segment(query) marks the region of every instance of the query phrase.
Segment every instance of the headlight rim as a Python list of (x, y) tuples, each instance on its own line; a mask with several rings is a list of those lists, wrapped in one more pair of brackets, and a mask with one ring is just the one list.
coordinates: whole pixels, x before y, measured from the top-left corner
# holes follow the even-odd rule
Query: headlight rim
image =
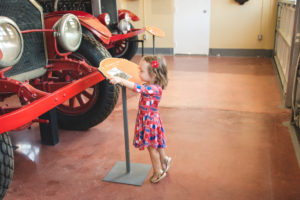
[[(57, 32), (59, 34), (56, 34), (57, 38), (60, 45), (64, 50), (71, 52), (75, 52), (80, 46), (82, 39), (82, 30), (80, 22), (78, 18), (73, 14), (69, 13), (64, 15), (55, 23), (54, 28)], [(64, 29), (67, 23), (70, 18), (73, 18), (78, 24), (80, 34), (80, 38), (77, 44), (73, 47), (72, 47), (67, 43), (68, 41), (66, 37), (65, 35), (64, 37)]]
[(126, 12), (124, 15), (124, 19), (128, 22), (132, 19), (131, 18), (129, 14), (129, 13)]
[[(2, 26), (2, 24), (10, 24), (14, 29), (15, 27), (16, 31), (18, 34), (20, 41), (21, 46), (20, 49), (18, 56), (12, 61), (10, 62), (4, 62), (3, 60), (3, 56), (0, 60), (0, 68), (4, 68), (7, 67), (12, 66), (18, 63), (21, 58), (23, 54), (24, 48), (24, 42), (23, 37), (21, 31), (18, 26), (13, 20), (9, 18), (4, 16), (0, 16), (0, 26)], [(2, 55), (4, 54), (3, 49), (1, 49)]]
[(128, 31), (128, 26), (130, 23), (124, 19), (120, 20), (120, 21), (118, 25), (119, 30), (124, 34), (126, 34), (129, 30)]
[[(110, 20), (110, 16), (107, 12), (104, 17), (104, 20), (107, 27), (110, 23), (111, 19)], [(109, 19), (107, 19), (107, 18), (108, 18)], [(108, 20), (108, 23), (107, 21)]]

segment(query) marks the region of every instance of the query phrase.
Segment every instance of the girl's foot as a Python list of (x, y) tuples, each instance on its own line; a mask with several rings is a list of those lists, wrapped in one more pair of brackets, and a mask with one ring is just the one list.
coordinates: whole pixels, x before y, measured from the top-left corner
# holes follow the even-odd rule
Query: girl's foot
[(161, 180), (166, 176), (166, 173), (162, 170), (160, 170), (160, 173), (155, 173), (154, 171), (154, 173), (150, 179), (150, 182), (153, 183), (157, 183)]
[(172, 158), (167, 156), (166, 156), (163, 162), (163, 172), (166, 173), (167, 173), (168, 169), (169, 169)]

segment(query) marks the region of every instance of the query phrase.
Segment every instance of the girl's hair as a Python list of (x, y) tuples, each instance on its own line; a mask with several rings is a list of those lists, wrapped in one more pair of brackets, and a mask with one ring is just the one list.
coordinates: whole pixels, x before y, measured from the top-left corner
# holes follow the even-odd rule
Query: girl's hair
[[(146, 56), (142, 59), (148, 63), (148, 72), (151, 76), (154, 73), (156, 76), (154, 82), (156, 84), (162, 87), (163, 90), (167, 85), (168, 83), (168, 76), (166, 63), (165, 59), (161, 56)], [(152, 65), (153, 60), (158, 62), (158, 67), (154, 68)]]

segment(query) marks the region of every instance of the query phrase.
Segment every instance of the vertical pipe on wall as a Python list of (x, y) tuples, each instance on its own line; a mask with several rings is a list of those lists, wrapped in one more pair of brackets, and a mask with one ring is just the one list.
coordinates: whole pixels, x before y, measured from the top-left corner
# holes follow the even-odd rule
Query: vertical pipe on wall
[(259, 34), (263, 35), (263, 19), (264, 15), (263, 17), (264, 9), (264, 0), (261, 0), (261, 8), (260, 19), (260, 23)]
[(143, 5), (142, 3), (143, 9), (143, 27), (147, 26), (146, 25), (146, 21), (145, 12), (145, 0), (143, 0)]

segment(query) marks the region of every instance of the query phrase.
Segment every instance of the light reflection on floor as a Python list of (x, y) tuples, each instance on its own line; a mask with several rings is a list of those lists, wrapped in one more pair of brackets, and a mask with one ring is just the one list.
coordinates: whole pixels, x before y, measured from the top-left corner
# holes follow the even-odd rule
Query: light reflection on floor
[(32, 161), (35, 162), (37, 161), (39, 157), (40, 147), (35, 145), (33, 145), (29, 143), (18, 143), (20, 144), (16, 144), (17, 148), (16, 151), (25, 155)]

